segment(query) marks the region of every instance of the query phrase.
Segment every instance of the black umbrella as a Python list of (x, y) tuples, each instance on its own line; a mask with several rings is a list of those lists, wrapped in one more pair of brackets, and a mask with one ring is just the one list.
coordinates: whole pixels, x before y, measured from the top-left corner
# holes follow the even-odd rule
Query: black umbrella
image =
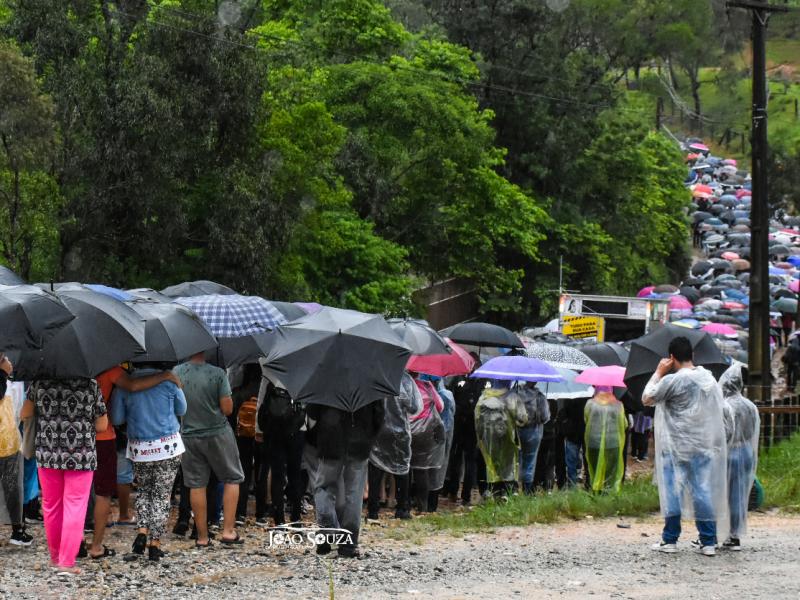
[(777, 244), (779, 245), (770, 246), (769, 251), (770, 256), (788, 256), (790, 253), (789, 249), (784, 245)]
[(683, 286), (699, 287), (700, 286), (705, 285), (708, 281), (695, 277), (690, 277), (683, 281)]
[(733, 325), (740, 323), (737, 318), (729, 314), (722, 314), (722, 309), (720, 309), (720, 314), (712, 315), (709, 317), (709, 321), (716, 323), (730, 324)]
[(728, 210), (721, 213), (718, 218), (724, 222), (728, 223), (729, 225), (734, 223), (737, 220), (732, 210)]
[(137, 288), (135, 289), (126, 290), (127, 293), (137, 299), (139, 299), (154, 302), (171, 303), (174, 299), (150, 288)]
[(696, 276), (703, 275), (713, 268), (712, 262), (707, 261), (699, 261), (693, 265), (691, 269), (691, 273)]
[(698, 223), (703, 221), (709, 218), (711, 218), (714, 216), (710, 212), (702, 211), (696, 211), (693, 215), (693, 222)]
[(680, 288), (680, 294), (686, 298), (691, 304), (695, 304), (701, 297), (699, 292), (696, 288), (688, 286), (684, 286)]
[(309, 314), (299, 306), (291, 302), (275, 301), (270, 301), (290, 322), (301, 318)]
[(0, 285), (6, 285), (10, 286), (19, 285), (24, 285), (27, 283), (25, 281), (10, 269), (4, 266), (0, 266)]
[(196, 281), (186, 282), (171, 286), (161, 290), (161, 293), (171, 298), (186, 297), (192, 297), (206, 295), (233, 295), (238, 293), (227, 286), (212, 281), (204, 280), (198, 280)]
[(482, 347), (513, 348), (524, 348), (523, 344), (517, 335), (504, 327), (482, 322), (471, 322), (454, 325), (439, 332), (445, 337), (448, 337), (459, 344), (467, 344)]
[(580, 350), (595, 362), (597, 366), (626, 366), (629, 356), (629, 351), (619, 344), (607, 342), (601, 343), (591, 344), (580, 347)]
[(450, 348), (442, 336), (434, 330), (424, 321), (409, 319), (387, 319), (388, 323), (399, 337), (408, 345), (414, 355), (428, 355), (447, 354), (451, 353)]
[(128, 303), (145, 321), (146, 353), (135, 357), (134, 362), (158, 362), (179, 363), (195, 354), (217, 347), (217, 341), (205, 324), (193, 311), (179, 304), (173, 303), (168, 304), (142, 301)]
[(781, 288), (774, 295), (775, 299), (786, 297), (791, 298), (797, 300), (797, 295), (793, 292), (785, 288)]
[(143, 352), (145, 348), (145, 323), (135, 311), (124, 303), (79, 285), (63, 285), (54, 293), (76, 317), (39, 350), (22, 352), (17, 359), (16, 376), (22, 380), (80, 378), (92, 378), (106, 370)]
[(352, 412), (372, 402), (399, 394), (401, 379), (411, 351), (381, 316), (327, 307), (295, 322), (280, 326), (266, 336), (270, 338), (270, 348), (261, 364), (267, 376), (284, 387), (295, 400), (308, 404), (321, 404)]
[(718, 204), (716, 204), (709, 207), (708, 212), (712, 213), (712, 215), (718, 215), (726, 210), (727, 209), (723, 206)]
[(691, 343), (694, 354), (693, 361), (695, 365), (707, 367), (718, 378), (729, 365), (711, 337), (703, 331), (693, 330), (668, 324), (636, 340), (632, 344), (624, 380), (633, 398), (640, 399), (647, 383), (654, 372), (660, 360), (668, 357), (668, 347), (670, 342), (677, 337), (686, 337)]
[(13, 350), (38, 349), (75, 318), (72, 312), (53, 294), (31, 285), (16, 285), (12, 286), (0, 285), (0, 351)]

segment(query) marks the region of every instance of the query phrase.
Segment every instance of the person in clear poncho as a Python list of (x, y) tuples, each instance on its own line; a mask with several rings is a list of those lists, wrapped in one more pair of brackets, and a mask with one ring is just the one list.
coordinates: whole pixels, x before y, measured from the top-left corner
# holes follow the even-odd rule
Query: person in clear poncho
[(475, 423), (478, 445), (486, 465), (487, 479), (493, 495), (507, 494), (515, 488), (518, 475), (518, 463), (519, 447), (516, 429), (525, 425), (528, 417), (523, 401), (517, 392), (509, 389), (509, 381), (492, 381), (492, 387), (484, 390), (475, 408)]
[(419, 512), (428, 512), (429, 483), (431, 476), (430, 471), (438, 470), (446, 460), (445, 454), (446, 434), (441, 415), (444, 409), (444, 403), (433, 383), (427, 377), (413, 379), (422, 397), (422, 410), (410, 417), (410, 423), (412, 439), (411, 446), (411, 461), (413, 493), (413, 502)]
[(423, 405), (422, 395), (409, 373), (404, 372), (399, 396), (384, 399), (385, 417), (369, 455), (369, 481), (368, 518), (377, 519), (384, 477), (386, 473), (394, 475), (396, 487), (396, 505), (395, 518), (410, 519), (410, 495), (411, 430), (410, 417), (422, 411)]
[(694, 518), (700, 538), (697, 550), (707, 556), (714, 556), (718, 536), (724, 539), (729, 525), (727, 489), (727, 454), (723, 416), (723, 403), (721, 390), (711, 373), (702, 367), (695, 367), (692, 362), (693, 355), (690, 341), (684, 337), (676, 337), (669, 345), (669, 358), (661, 360), (656, 371), (644, 389), (643, 404), (655, 407), (655, 475), (659, 491), (661, 511), (665, 521), (661, 543), (654, 545), (653, 550), (674, 554), (681, 529), (681, 517)]
[(426, 378), (434, 384), (443, 404), (443, 409), (440, 415), (444, 429), (445, 437), (444, 453), (441, 465), (438, 469), (432, 469), (428, 471), (428, 486), (429, 490), (427, 512), (436, 512), (438, 508), (438, 499), (447, 475), (454, 431), (454, 423), (455, 403), (453, 393), (445, 387), (441, 377), (433, 376), (421, 376)]
[(736, 362), (719, 378), (724, 400), (724, 413), (727, 443), (728, 489), (728, 499), (730, 515), (730, 537), (723, 544), (723, 548), (740, 551), (740, 540), (747, 530), (747, 515), (750, 492), (755, 479), (757, 463), (760, 426), (760, 419), (757, 407), (742, 394), (744, 386), (741, 363)]
[(612, 393), (612, 388), (597, 386), (595, 396), (587, 402), (584, 410), (585, 430), (585, 447), (588, 468), (592, 490), (596, 492), (607, 491), (619, 492), (624, 474), (623, 450), (625, 441), (627, 422), (623, 405)]

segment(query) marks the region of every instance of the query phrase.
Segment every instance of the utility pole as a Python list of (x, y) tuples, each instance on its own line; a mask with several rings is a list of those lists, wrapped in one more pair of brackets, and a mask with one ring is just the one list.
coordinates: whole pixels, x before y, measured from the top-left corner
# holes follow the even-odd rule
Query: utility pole
[(768, 137), (767, 132), (766, 26), (771, 12), (787, 12), (787, 6), (769, 5), (766, 1), (750, 0), (731, 0), (726, 3), (727, 8), (743, 8), (752, 12), (752, 119), (751, 142), (752, 164), (751, 255), (748, 358), (749, 362), (749, 396), (755, 403), (772, 403), (771, 384), (771, 367), (769, 337), (769, 319), (770, 305), (768, 259), (769, 209), (767, 171)]

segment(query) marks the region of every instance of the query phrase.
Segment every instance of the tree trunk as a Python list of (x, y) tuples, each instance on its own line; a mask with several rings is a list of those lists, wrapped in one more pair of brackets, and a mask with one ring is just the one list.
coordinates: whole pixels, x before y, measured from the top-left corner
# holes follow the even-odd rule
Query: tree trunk
[(694, 105), (694, 112), (695, 114), (693, 118), (697, 131), (702, 134), (703, 129), (702, 112), (701, 101), (699, 93), (700, 86), (701, 84), (699, 80), (699, 69), (695, 68), (686, 70), (690, 78), (691, 89)]

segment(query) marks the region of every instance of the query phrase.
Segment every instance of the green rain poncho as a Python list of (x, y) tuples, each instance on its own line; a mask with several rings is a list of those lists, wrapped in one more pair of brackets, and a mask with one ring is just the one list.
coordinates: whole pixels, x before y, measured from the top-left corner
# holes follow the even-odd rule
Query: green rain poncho
[(623, 450), (625, 438), (626, 422), (623, 405), (610, 392), (600, 392), (587, 402), (584, 410), (585, 426), (585, 444), (588, 467), (592, 490), (596, 492), (607, 490), (619, 492), (624, 473)]
[(521, 398), (515, 391), (499, 388), (490, 388), (483, 391), (475, 409), (475, 423), (478, 445), (485, 461), (487, 473), (487, 482), (492, 483), (517, 481), (518, 476), (518, 462), (519, 446), (517, 442), (516, 428), (525, 425), (527, 421), (527, 411)]

